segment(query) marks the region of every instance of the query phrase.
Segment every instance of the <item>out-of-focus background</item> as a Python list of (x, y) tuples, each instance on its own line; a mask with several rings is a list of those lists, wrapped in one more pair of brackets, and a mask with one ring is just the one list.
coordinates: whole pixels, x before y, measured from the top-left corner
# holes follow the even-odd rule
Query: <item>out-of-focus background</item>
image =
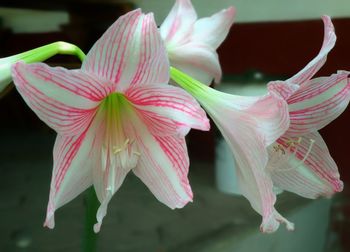
[[(187, 136), (191, 161), (190, 178), (195, 196), (194, 201), (183, 209), (173, 211), (159, 203), (136, 177), (129, 175), (121, 189), (114, 197), (110, 205), (108, 214), (98, 238), (98, 251), (132, 252), (137, 251), (166, 252), (170, 251), (211, 252), (299, 251), (303, 252), (350, 251), (350, 202), (348, 186), (350, 182), (349, 132), (350, 112), (348, 108), (336, 121), (321, 131), (338, 166), (345, 185), (345, 190), (331, 199), (306, 200), (286, 192), (278, 196), (278, 210), (296, 224), (296, 231), (288, 234), (282, 226), (276, 234), (264, 235), (259, 232), (260, 216), (253, 211), (245, 199), (235, 194), (234, 161), (214, 124), (210, 132), (193, 131)], [(319, 52), (323, 37), (322, 14), (332, 16), (338, 39), (335, 47), (329, 55), (327, 63), (316, 76), (329, 75), (339, 70), (350, 70), (350, 0), (247, 0), (192, 0), (200, 17), (207, 16), (231, 5), (237, 8), (236, 21), (228, 37), (218, 51), (224, 73), (223, 82), (218, 89), (245, 95), (261, 93), (269, 80), (286, 79), (304, 67)], [(52, 165), (52, 148), (56, 134), (45, 126), (24, 103), (14, 88), (0, 95), (0, 251), (66, 251), (79, 251), (81, 247), (84, 221), (84, 194), (57, 211), (56, 228), (52, 230), (42, 228), (48, 196)], [(86, 52), (105, 30), (122, 14), (139, 6), (146, 12), (153, 11), (159, 26), (173, 4), (174, 0), (136, 0), (132, 1), (104, 0), (54, 0), (50, 1), (0, 0), (0, 57), (12, 55), (52, 42), (61, 40), (77, 44)], [(81, 64), (72, 56), (57, 56), (47, 61), (52, 65), (62, 65), (69, 68), (78, 68)]]

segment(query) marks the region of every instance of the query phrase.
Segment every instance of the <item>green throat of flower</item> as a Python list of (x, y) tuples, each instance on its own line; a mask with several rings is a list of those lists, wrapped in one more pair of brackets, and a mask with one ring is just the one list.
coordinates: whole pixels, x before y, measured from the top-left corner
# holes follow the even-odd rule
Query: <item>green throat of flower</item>
[(110, 158), (110, 162), (115, 165), (127, 170), (134, 168), (137, 164), (140, 154), (135, 136), (135, 131), (131, 120), (135, 115), (135, 110), (132, 105), (124, 95), (120, 93), (112, 93), (103, 100), (101, 104), (97, 115), (100, 119), (101, 125), (104, 133), (103, 138), (103, 151), (107, 151)]

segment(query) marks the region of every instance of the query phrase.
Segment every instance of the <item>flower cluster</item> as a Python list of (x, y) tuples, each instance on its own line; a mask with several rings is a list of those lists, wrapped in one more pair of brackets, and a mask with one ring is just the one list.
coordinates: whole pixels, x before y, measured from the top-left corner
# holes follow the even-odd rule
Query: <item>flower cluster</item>
[(276, 197), (274, 187), (293, 192), (307, 198), (331, 195), (342, 190), (343, 185), (339, 177), (338, 169), (318, 131), (340, 115), (348, 105), (350, 98), (349, 72), (340, 71), (328, 77), (312, 78), (325, 62), (328, 52), (334, 47), (336, 38), (331, 20), (328, 16), (323, 17), (325, 29), (323, 45), (318, 55), (297, 74), (285, 81), (268, 82), (266, 95), (254, 97), (247, 97), (222, 93), (208, 86), (212, 81), (219, 82), (222, 74), (216, 50), (226, 37), (234, 20), (235, 9), (231, 7), (209, 17), (198, 19), (190, 0), (176, 0), (175, 5), (158, 30), (152, 14), (144, 14), (139, 10), (132, 11), (119, 18), (95, 44), (86, 56), (80, 69), (70, 70), (59, 67), (52, 68), (42, 63), (32, 63), (44, 60), (48, 57), (37, 57), (38, 53), (45, 49), (0, 60), (0, 92), (12, 78), (21, 96), (38, 117), (58, 133), (54, 148), (54, 164), (45, 227), (54, 228), (54, 212), (92, 185), (101, 204), (96, 217), (95, 233), (99, 231), (110, 200), (122, 184), (127, 174), (131, 171), (140, 178), (158, 200), (173, 209), (185, 206), (193, 197), (188, 178), (189, 161), (185, 138), (190, 129), (209, 130), (210, 126), (206, 113), (211, 117), (228, 143), (237, 162), (237, 179), (242, 193), (249, 201), (253, 209), (262, 216), (261, 232), (275, 232), (283, 222), (289, 231), (294, 229), (294, 224), (285, 219), (275, 208)]

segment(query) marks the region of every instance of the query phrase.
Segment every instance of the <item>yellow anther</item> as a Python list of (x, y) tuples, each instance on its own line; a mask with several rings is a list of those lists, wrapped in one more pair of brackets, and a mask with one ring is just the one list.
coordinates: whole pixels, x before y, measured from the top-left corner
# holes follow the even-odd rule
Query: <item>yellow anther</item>
[(114, 148), (113, 153), (116, 154), (122, 151), (122, 149), (120, 148)]
[(124, 148), (129, 144), (130, 140), (131, 139), (127, 138), (124, 143), (123, 146), (124, 144)]
[(134, 151), (133, 154), (138, 155), (136, 156), (141, 156), (141, 153)]
[(279, 144), (274, 146), (273, 147), (275, 152), (277, 152), (281, 151), (281, 152), (284, 156), (285, 152), (285, 151), (283, 147)]

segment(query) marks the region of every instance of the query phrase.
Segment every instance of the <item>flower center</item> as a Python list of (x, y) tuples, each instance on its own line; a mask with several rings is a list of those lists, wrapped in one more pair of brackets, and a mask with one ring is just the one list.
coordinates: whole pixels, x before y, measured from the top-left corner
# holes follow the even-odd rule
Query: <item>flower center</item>
[(130, 113), (134, 113), (132, 106), (125, 96), (120, 93), (114, 93), (106, 97), (101, 106), (104, 113), (104, 123), (105, 130), (104, 139), (104, 143), (107, 153), (112, 165), (128, 170), (134, 168), (137, 164), (140, 154), (136, 139), (135, 138), (134, 129), (130, 119)]
[[(275, 144), (268, 148), (269, 156), (269, 161), (267, 169), (271, 171), (284, 172), (296, 169), (302, 166), (310, 154), (314, 144), (316, 140), (312, 139), (307, 139), (300, 137), (297, 140), (289, 139), (285, 146), (280, 144)], [(304, 141), (309, 141), (309, 144), (307, 148), (301, 143)]]

